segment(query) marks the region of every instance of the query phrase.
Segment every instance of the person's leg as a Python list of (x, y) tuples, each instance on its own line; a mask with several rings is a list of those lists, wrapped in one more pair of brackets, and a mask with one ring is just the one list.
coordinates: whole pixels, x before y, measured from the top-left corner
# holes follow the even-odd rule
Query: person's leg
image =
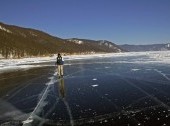
[(60, 72), (61, 73), (60, 69), (60, 65), (57, 66), (58, 70), (57, 73), (58, 71), (58, 76), (60, 77), (61, 76)]
[(61, 76), (65, 75), (63, 73), (63, 65), (61, 65)]

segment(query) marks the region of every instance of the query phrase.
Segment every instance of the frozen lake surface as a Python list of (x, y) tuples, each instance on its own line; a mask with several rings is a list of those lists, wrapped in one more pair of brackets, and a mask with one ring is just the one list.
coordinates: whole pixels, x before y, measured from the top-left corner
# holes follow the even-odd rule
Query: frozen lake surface
[(88, 125), (95, 126), (108, 126), (112, 125), (119, 126), (170, 126), (170, 65), (168, 61), (170, 60), (169, 54), (164, 55), (157, 53), (147, 54), (149, 53), (133, 53), (135, 54), (125, 55), (119, 54), (107, 56), (101, 56), (90, 58), (77, 58), (73, 60), (66, 57), (64, 69), (64, 79), (57, 79), (54, 62), (46, 62), (42, 64), (39, 63), (35, 64), (43, 67), (27, 69), (19, 69), (11, 72), (0, 73), (0, 124), (5, 125), (12, 124), (17, 126), (22, 123), (26, 126), (30, 126), (69, 125), (73, 126), (80, 125), (84, 126)]

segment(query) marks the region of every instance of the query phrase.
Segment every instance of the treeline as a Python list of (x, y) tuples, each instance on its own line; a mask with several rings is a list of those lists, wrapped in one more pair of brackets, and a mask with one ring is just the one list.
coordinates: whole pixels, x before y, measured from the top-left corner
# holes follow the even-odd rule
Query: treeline
[(0, 48), (0, 53), (2, 56), (3, 57), (7, 59), (10, 58), (17, 58), (26, 57), (41, 56), (46, 56), (50, 54), (46, 51), (40, 51), (35, 49), (33, 50), (28, 51), (30, 50), (28, 50), (15, 48), (6, 46)]
[(19, 58), (24, 57), (43, 56), (48, 56), (48, 55), (56, 53), (61, 50), (59, 46), (62, 45), (63, 41), (62, 43), (61, 40), (51, 36), (43, 32), (31, 29), (22, 28), (14, 26), (10, 26), (2, 24), (0, 24), (1, 26), (10, 31), (10, 33), (0, 29), (0, 55), (4, 57), (5, 58)]
[(34, 42), (30, 39), (28, 39), (20, 37), (13, 35), (7, 35), (11, 33), (3, 33), (3, 35), (0, 31), (0, 54), (5, 58), (16, 58), (27, 57), (38, 56), (47, 55), (51, 52), (49, 52), (43, 47), (39, 44), (35, 42)]

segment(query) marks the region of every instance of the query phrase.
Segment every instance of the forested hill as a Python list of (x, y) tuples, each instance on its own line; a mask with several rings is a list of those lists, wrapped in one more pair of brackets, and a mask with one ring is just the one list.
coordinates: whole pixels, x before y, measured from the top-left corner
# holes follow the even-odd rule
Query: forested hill
[(11, 25), (7, 25), (3, 23), (0, 23), (0, 53), (1, 57), (8, 58), (18, 58), (22, 57), (41, 56), (48, 56), (52, 54), (57, 54), (55, 53), (61, 52), (70, 54), (77, 53), (90, 53), (119, 52), (124, 51), (121, 49), (113, 43), (106, 41), (99, 41), (91, 42), (87, 40), (85, 42), (84, 40), (72, 39), (67, 40), (63, 39), (53, 36), (49, 35), (49, 34), (42, 31), (37, 30), (28, 28), (24, 28), (16, 26)]

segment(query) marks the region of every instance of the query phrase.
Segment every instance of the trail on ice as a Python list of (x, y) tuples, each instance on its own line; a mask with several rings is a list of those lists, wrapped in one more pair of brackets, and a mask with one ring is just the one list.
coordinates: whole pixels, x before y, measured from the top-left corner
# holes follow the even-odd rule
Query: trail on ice
[(166, 74), (161, 71), (160, 71), (156, 69), (154, 69), (155, 71), (161, 75), (166, 79), (169, 81), (170, 81), (170, 78), (166, 76)]
[(46, 103), (44, 103), (49, 91), (49, 89), (52, 83), (54, 83), (55, 79), (54, 81), (55, 74), (56, 76), (56, 72), (55, 72), (48, 83), (46, 84), (48, 84), (47, 87), (44, 92), (40, 100), (37, 105), (34, 109), (33, 111), (27, 119), (28, 120), (23, 121), (24, 125), (25, 124), (29, 123), (33, 121), (34, 115), (37, 115), (35, 114), (38, 110), (38, 112), (42, 110), (42, 109)]
[[(32, 79), (27, 81), (26, 82), (23, 87), (22, 83), (20, 86), (18, 86), (10, 91), (10, 92), (7, 93), (11, 95), (10, 96), (4, 99), (8, 100), (7, 101), (13, 98), (14, 97), (24, 89), (28, 87), (28, 86), (32, 84), (31, 82), (44, 77), (46, 75), (42, 75), (42, 76), (35, 78)], [(2, 98), (6, 97), (7, 96), (3, 96)]]
[(124, 78), (121, 78), (126, 82), (128, 82), (126, 83), (136, 88), (146, 95), (151, 98), (159, 104), (166, 108), (168, 110), (170, 110), (170, 106), (168, 106), (168, 105), (164, 103), (160, 100), (147, 92), (141, 88), (135, 85), (135, 84), (128, 80)]
[(74, 122), (71, 110), (68, 103), (65, 99), (64, 97), (63, 101), (67, 109), (68, 114), (70, 119), (70, 122), (71, 126), (74, 126)]
[[(54, 73), (52, 77), (50, 77), (50, 81), (47, 83), (46, 84), (47, 86), (43, 94), (42, 95), (41, 99), (39, 101), (33, 111), (28, 118), (24, 121), (23, 122), (24, 126), (25, 126), (29, 123), (32, 123), (35, 117), (36, 118), (37, 118), (37, 114), (43, 110), (43, 107), (48, 103), (46, 102), (45, 101), (46, 97), (47, 99), (48, 93), (51, 91), (49, 90), (51, 86), (59, 81), (61, 79), (57, 80), (55, 79), (57, 74), (57, 73), (55, 70)], [(71, 111), (68, 106), (68, 103), (65, 103), (66, 107), (67, 107), (68, 113), (70, 117), (70, 122), (72, 126), (74, 125), (73, 118), (71, 112)], [(77, 71), (63, 77), (66, 78), (67, 78), (71, 76), (80, 72), (84, 71), (84, 69)]]

